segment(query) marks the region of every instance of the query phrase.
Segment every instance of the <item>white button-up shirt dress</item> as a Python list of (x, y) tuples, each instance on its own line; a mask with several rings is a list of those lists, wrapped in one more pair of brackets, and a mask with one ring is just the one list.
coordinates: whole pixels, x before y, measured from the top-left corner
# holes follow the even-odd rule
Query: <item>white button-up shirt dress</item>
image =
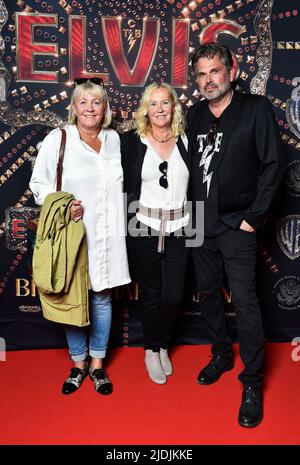
[[(67, 125), (65, 128), (67, 136), (62, 178), (62, 191), (72, 193), (77, 200), (81, 200), (84, 211), (83, 218), (86, 234), (88, 250), (89, 272), (92, 288), (96, 292), (109, 288), (130, 283), (127, 257), (125, 235), (125, 223), (123, 189), (123, 173), (121, 165), (120, 144), (118, 133), (111, 129), (102, 129), (98, 136), (101, 141), (101, 149), (99, 154), (81, 140), (76, 125)], [(61, 139), (61, 129), (54, 129), (47, 135), (43, 141), (36, 160), (30, 183), (30, 188), (38, 205), (42, 205), (46, 196), (56, 190), (56, 169)]]

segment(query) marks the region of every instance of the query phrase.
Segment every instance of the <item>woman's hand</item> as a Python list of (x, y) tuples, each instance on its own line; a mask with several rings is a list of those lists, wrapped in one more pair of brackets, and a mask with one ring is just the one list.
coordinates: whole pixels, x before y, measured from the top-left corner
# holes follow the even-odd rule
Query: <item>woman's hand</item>
[(83, 218), (83, 212), (84, 211), (80, 200), (74, 200), (71, 202), (70, 211), (70, 218), (76, 222)]

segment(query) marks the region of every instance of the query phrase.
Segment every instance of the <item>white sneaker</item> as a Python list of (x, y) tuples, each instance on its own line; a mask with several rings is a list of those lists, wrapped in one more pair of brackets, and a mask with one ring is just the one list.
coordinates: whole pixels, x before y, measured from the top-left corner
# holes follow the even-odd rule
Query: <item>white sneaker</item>
[(145, 352), (145, 361), (146, 367), (148, 371), (149, 376), (152, 381), (158, 384), (165, 384), (166, 382), (166, 376), (163, 370), (160, 359), (160, 355), (159, 352), (155, 352), (151, 350), (147, 349)]
[(160, 358), (162, 367), (164, 372), (166, 376), (172, 375), (173, 371), (172, 365), (168, 355), (168, 350), (166, 349), (162, 349), (161, 347), (160, 352)]

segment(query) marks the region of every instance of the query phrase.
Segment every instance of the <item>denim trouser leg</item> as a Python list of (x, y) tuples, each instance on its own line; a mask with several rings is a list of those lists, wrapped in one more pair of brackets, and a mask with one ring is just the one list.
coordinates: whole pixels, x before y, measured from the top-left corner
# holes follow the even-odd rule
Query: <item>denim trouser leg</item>
[(99, 292), (92, 292), (90, 301), (91, 313), (90, 340), (89, 338), (89, 353), (92, 358), (103, 358), (105, 357), (108, 344), (112, 315), (112, 301), (111, 290), (107, 290)]
[(79, 327), (72, 325), (64, 325), (65, 329), (65, 332), (68, 344), (70, 357), (75, 362), (79, 362), (85, 360), (88, 354), (87, 340), (88, 338), (88, 327)]
[[(106, 354), (110, 330), (112, 313), (112, 307), (111, 303), (112, 299), (110, 290), (107, 290), (99, 292), (90, 291), (90, 318), (91, 324), (87, 327), (79, 327), (71, 325), (65, 325), (65, 331), (71, 358), (74, 362), (84, 361), (89, 353), (94, 358), (104, 358)], [(88, 336), (89, 338), (89, 347), (88, 344)]]

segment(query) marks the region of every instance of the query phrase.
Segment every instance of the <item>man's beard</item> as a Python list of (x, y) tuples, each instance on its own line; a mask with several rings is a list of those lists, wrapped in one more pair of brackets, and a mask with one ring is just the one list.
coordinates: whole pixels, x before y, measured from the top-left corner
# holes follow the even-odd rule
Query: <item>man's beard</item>
[(205, 98), (210, 101), (215, 100), (219, 100), (229, 92), (231, 88), (231, 84), (229, 79), (228, 81), (224, 82), (225, 83), (220, 84), (211, 92), (206, 91), (205, 88), (199, 89), (201, 96)]

